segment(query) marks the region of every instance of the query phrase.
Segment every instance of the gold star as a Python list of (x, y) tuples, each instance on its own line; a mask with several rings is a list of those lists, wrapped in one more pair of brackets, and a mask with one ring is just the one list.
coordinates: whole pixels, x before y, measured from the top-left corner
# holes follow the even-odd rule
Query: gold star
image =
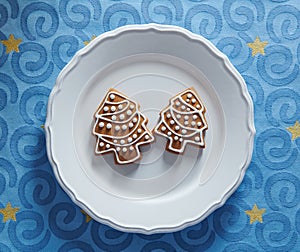
[(267, 41), (260, 41), (259, 37), (257, 36), (253, 43), (247, 43), (247, 46), (251, 48), (252, 50), (252, 56), (253, 58), (256, 54), (261, 53), (263, 55), (265, 55), (264, 49), (265, 47), (268, 43)]
[(253, 210), (246, 210), (245, 212), (250, 218), (250, 224), (251, 224), (256, 221), (259, 221), (261, 223), (263, 222), (262, 215), (265, 213), (266, 209), (262, 208), (263, 209), (258, 209), (257, 205), (255, 203), (252, 209)]
[(14, 208), (13, 209), (10, 202), (8, 202), (5, 208), (1, 208), (0, 211), (1, 214), (3, 214), (3, 221), (4, 223), (8, 221), (10, 219), (14, 221), (16, 221), (16, 215), (15, 217), (16, 213), (20, 210), (19, 209), (18, 207)]
[(10, 34), (8, 40), (1, 40), (1, 43), (6, 46), (6, 54), (7, 54), (12, 51), (20, 52), (19, 51), (18, 45), (19, 47), (19, 45), (22, 41), (22, 39), (15, 39), (13, 34)]
[(88, 45), (91, 41), (95, 39), (97, 37), (94, 35), (92, 35), (91, 39), (83, 42), (85, 45)]
[(287, 129), (292, 135), (292, 140), (294, 140), (299, 137), (300, 137), (300, 125), (299, 121), (296, 121), (294, 125), (287, 128)]
[(80, 211), (86, 216), (86, 223), (87, 223), (93, 219), (83, 210)]

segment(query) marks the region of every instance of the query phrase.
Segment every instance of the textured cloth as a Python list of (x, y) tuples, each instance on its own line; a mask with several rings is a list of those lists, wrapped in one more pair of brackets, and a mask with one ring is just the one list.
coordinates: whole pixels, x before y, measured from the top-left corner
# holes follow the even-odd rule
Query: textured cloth
[[(0, 251), (194, 251), (300, 251), (300, 126), (297, 122), (300, 118), (300, 9), (299, 0), (215, 0), (211, 1), (193, 0), (145, 0), (141, 1), (95, 0), (84, 1), (68, 0), (52, 1), (0, 0), (0, 212)], [(78, 50), (86, 45), (93, 37), (126, 24), (137, 24), (150, 22), (171, 24), (187, 28), (193, 32), (204, 36), (226, 54), (244, 78), (254, 102), (256, 134), (252, 161), (241, 185), (224, 206), (218, 209), (202, 222), (179, 232), (167, 234), (145, 235), (123, 233), (91, 220), (74, 204), (57, 183), (46, 156), (44, 131), (42, 126), (45, 120), (47, 99), (60, 71)]]

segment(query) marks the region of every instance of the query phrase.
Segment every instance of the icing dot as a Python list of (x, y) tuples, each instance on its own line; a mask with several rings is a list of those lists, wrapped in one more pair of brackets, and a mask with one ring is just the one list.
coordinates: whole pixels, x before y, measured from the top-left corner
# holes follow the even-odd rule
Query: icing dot
[(180, 106), (180, 102), (178, 101), (174, 104), (176, 104), (176, 106)]
[(186, 99), (186, 102), (190, 102), (190, 99)]
[(132, 109), (134, 109), (134, 105), (132, 103), (130, 106), (130, 109), (134, 110)]
[(114, 106), (112, 106), (111, 109), (112, 112), (116, 111), (116, 107)]
[(174, 140), (178, 141), (177, 140), (179, 139), (178, 136), (174, 136)]
[(196, 120), (197, 119), (197, 115), (193, 115), (193, 119)]
[(201, 122), (199, 122), (198, 121), (197, 126), (201, 126)]
[(167, 130), (166, 129), (166, 127), (164, 126), (160, 129), (163, 131)]
[(178, 113), (176, 116), (177, 119), (180, 119), (181, 117), (180, 113), (179, 115)]
[(100, 147), (103, 147), (104, 145), (104, 143), (102, 142), (100, 142)]
[(167, 114), (167, 118), (170, 118), (171, 116), (171, 114)]
[(127, 148), (125, 147), (121, 150), (124, 152), (128, 151), (127, 150)]
[(197, 125), (196, 124), (196, 122), (192, 121), (191, 124), (193, 126)]
[(121, 103), (119, 106), (118, 104), (118, 108), (120, 111), (123, 107), (123, 105)]
[(136, 131), (139, 133), (143, 132), (142, 131), (140, 128)]
[(104, 123), (102, 122), (100, 122), (99, 125), (99, 127), (103, 128), (104, 127)]
[(190, 110), (190, 108), (187, 108), (188, 113)]
[(187, 132), (187, 130), (186, 129), (182, 129), (182, 134), (186, 134)]
[(192, 94), (190, 93), (188, 94), (187, 95), (188, 98), (192, 98)]
[(111, 100), (114, 100), (115, 99), (115, 95), (113, 94), (111, 94), (110, 97)]
[(139, 120), (136, 118), (137, 117), (133, 118), (132, 122), (133, 120), (133, 123), (135, 123)]
[(137, 134), (133, 134), (133, 138), (136, 139), (137, 138)]
[(107, 129), (111, 129), (112, 128), (112, 124), (108, 123), (106, 127)]
[(112, 117), (113, 122), (114, 121), (118, 118), (114, 115)]
[(145, 135), (145, 139), (148, 140), (149, 139), (149, 135)]
[(110, 146), (109, 144), (106, 144), (106, 147), (107, 149), (111, 147)]
[(181, 107), (182, 110), (185, 110), (186, 107), (183, 105)]
[(189, 118), (188, 114), (187, 116), (186, 114), (184, 117), (184, 120), (188, 120)]
[(199, 137), (195, 137), (195, 141), (198, 141), (196, 142), (200, 141), (200, 138)]
[(131, 151), (135, 149), (133, 148), (135, 147), (131, 146), (129, 148)]
[(173, 120), (171, 120), (170, 123), (172, 125), (176, 122)]
[(173, 135), (172, 134), (170, 131), (166, 134), (169, 136)]
[(190, 123), (188, 121), (184, 121), (184, 125), (188, 126), (187, 125)]
[(115, 125), (115, 130), (118, 131), (120, 130), (120, 126), (118, 124), (116, 127)]
[(122, 125), (122, 130), (126, 130), (127, 129), (127, 125)]
[(183, 140), (183, 138), (180, 138), (179, 141), (182, 142)]
[(134, 126), (132, 122), (129, 123), (129, 128), (132, 128)]
[(192, 103), (196, 103), (196, 99), (193, 98), (192, 101)]
[(115, 140), (114, 139), (114, 143), (117, 143), (119, 141)]
[(132, 113), (132, 111), (131, 110), (127, 110), (127, 112), (126, 112), (129, 117)]
[(117, 147), (116, 150), (119, 151), (122, 149), (119, 147)]
[(180, 128), (181, 127), (177, 125), (176, 127), (175, 125), (175, 130), (179, 130)]
[(198, 105), (197, 103), (196, 108), (199, 109), (200, 107), (199, 103)]
[(133, 139), (130, 137), (128, 139), (128, 143), (131, 143)]
[(119, 116), (120, 120), (122, 120), (126, 117), (124, 116), (126, 115), (122, 114)]
[(109, 107), (106, 106), (102, 109), (106, 112), (109, 110)]
[(123, 138), (120, 142), (121, 145), (125, 144), (125, 140)]

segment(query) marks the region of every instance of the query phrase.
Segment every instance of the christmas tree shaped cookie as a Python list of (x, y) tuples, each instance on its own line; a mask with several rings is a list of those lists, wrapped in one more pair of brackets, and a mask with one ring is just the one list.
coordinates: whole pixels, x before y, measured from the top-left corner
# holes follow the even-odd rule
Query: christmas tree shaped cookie
[(116, 163), (121, 164), (126, 164), (131, 163), (141, 158), (141, 153), (139, 147), (141, 145), (147, 144), (155, 140), (151, 133), (146, 127), (148, 120), (139, 110), (139, 105), (134, 101), (114, 89), (110, 89), (98, 108), (95, 114), (95, 123), (93, 129), (93, 133), (97, 138), (95, 153), (98, 154), (102, 154), (114, 151)]
[(188, 143), (195, 145), (201, 148), (205, 148), (204, 134), (208, 127), (204, 114), (206, 110), (201, 101), (197, 93), (192, 87), (182, 92), (171, 98), (170, 103), (168, 107), (161, 111), (159, 123), (157, 125), (154, 130), (154, 132), (165, 137), (169, 139), (166, 149), (173, 152), (178, 153), (183, 153), (186, 145)]

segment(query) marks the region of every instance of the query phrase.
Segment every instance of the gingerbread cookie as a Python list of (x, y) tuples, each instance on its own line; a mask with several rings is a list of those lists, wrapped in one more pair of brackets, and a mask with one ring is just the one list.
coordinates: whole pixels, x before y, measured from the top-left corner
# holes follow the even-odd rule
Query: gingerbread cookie
[(204, 114), (206, 110), (196, 92), (193, 88), (189, 88), (170, 99), (170, 105), (160, 112), (160, 119), (156, 127), (155, 126), (154, 132), (165, 137), (169, 139), (166, 149), (173, 152), (178, 153), (183, 153), (185, 148), (186, 144), (189, 143), (199, 146), (201, 148), (205, 148), (204, 134), (208, 127)]
[(93, 128), (93, 134), (97, 137), (97, 141), (95, 151), (96, 154), (102, 154), (110, 152), (115, 152), (115, 161), (119, 164), (129, 164), (141, 158), (141, 153), (138, 146), (147, 144), (155, 140), (151, 133), (147, 128), (146, 125), (148, 121), (146, 117), (139, 111), (139, 105), (121, 93), (114, 89), (110, 89), (95, 113), (95, 119), (96, 121)]

